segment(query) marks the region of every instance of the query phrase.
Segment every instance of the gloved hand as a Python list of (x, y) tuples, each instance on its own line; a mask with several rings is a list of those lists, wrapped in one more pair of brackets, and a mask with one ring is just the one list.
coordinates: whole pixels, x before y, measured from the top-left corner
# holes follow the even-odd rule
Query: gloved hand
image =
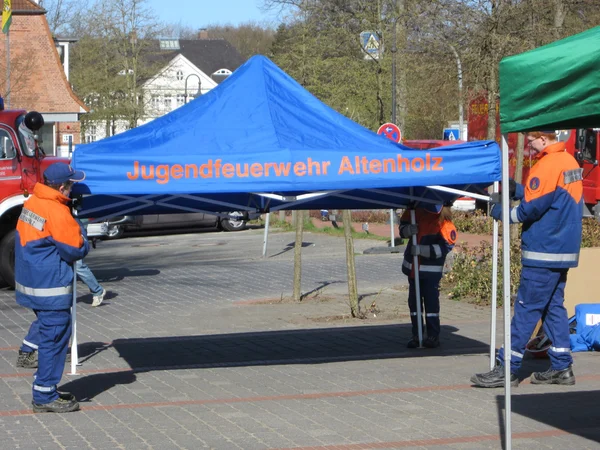
[(515, 196), (516, 192), (517, 184), (513, 178), (509, 179), (509, 195), (512, 199)]
[(411, 255), (414, 256), (421, 256), (425, 258), (430, 258), (431, 252), (431, 246), (429, 245), (416, 245), (411, 246)]
[(497, 204), (493, 205), (490, 211), (490, 216), (499, 221), (502, 219), (502, 208), (501, 204)]
[(418, 234), (418, 228), (417, 224), (408, 224), (404, 225), (400, 225), (400, 236), (404, 238), (407, 238), (412, 236)]

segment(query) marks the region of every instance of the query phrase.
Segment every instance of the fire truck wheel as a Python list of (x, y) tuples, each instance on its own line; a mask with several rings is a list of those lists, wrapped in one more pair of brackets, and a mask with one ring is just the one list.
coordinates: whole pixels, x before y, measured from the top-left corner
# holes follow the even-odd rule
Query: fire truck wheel
[(4, 236), (0, 242), (0, 274), (7, 284), (13, 288), (15, 285), (14, 273), (15, 253), (14, 254), (16, 230), (12, 230)]

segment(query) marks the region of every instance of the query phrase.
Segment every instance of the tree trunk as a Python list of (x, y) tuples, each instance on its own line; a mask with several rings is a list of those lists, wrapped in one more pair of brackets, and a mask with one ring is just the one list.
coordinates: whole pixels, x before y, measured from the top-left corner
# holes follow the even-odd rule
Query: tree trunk
[(344, 233), (346, 248), (346, 261), (348, 277), (348, 292), (351, 311), (351, 315), (355, 318), (359, 316), (359, 310), (357, 288), (356, 272), (355, 267), (354, 250), (352, 234), (352, 227), (351, 214), (350, 210), (343, 210), (343, 215)]
[[(524, 148), (525, 136), (523, 133), (518, 133), (517, 145), (515, 151), (516, 163), (515, 172), (513, 178), (518, 183), (522, 183), (523, 179)], [(511, 240), (515, 240), (519, 239), (518, 231), (520, 226), (516, 223), (511, 225), (510, 234)], [(512, 206), (514, 206), (518, 203), (513, 201)]]
[(304, 221), (303, 219), (304, 211), (297, 211), (295, 217), (295, 221), (296, 235), (294, 251), (294, 271), (293, 294), (293, 301), (301, 301), (301, 283), (302, 263), (301, 258), (302, 252), (303, 230)]
[(395, 87), (397, 100), (396, 109), (397, 124), (403, 134), (405, 132), (406, 120), (408, 110), (407, 103), (407, 69), (404, 63), (407, 37), (406, 27), (405, 0), (397, 0), (397, 19), (395, 22), (395, 27), (397, 35), (397, 39), (395, 43), (397, 49), (394, 56), (401, 63), (396, 65), (397, 74), (396, 85)]
[(518, 183), (522, 183), (523, 181), (524, 146), (525, 138), (523, 133), (519, 133), (518, 136), (517, 145), (515, 153), (516, 161), (516, 166), (514, 176), (514, 180)]
[(497, 126), (496, 115), (496, 93), (498, 88), (497, 84), (497, 79), (495, 70), (492, 66), (489, 70), (490, 70), (489, 82), (487, 94), (488, 104), (488, 115), (487, 138), (489, 140), (496, 140), (496, 130)]
[(562, 33), (562, 29), (567, 12), (567, 8), (563, 0), (554, 0), (554, 25), (553, 34), (556, 39), (560, 39)]

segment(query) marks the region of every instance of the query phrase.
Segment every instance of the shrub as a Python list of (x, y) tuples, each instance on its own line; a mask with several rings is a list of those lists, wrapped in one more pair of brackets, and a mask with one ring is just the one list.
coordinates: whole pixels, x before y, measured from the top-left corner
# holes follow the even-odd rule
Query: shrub
[[(442, 287), (449, 291), (449, 297), (456, 299), (467, 299), (479, 304), (490, 304), (492, 292), (492, 244), (483, 241), (479, 246), (471, 247), (458, 246), (454, 259), (451, 271), (442, 279)], [(512, 241), (511, 246), (511, 262), (510, 266), (511, 286), (511, 294), (515, 294), (518, 288), (521, 269), (521, 258), (520, 241)], [(499, 249), (498, 278), (498, 305), (502, 305), (503, 295), (503, 278), (502, 249)]]
[(453, 222), (459, 232), (475, 234), (482, 234), (489, 235), (493, 233), (493, 219), (485, 214), (480, 209), (473, 212), (469, 212), (453, 211)]
[[(351, 214), (353, 222), (367, 223), (389, 223), (389, 209), (387, 210), (353, 210)], [(320, 210), (310, 210), (309, 214), (311, 218), (321, 218)], [(336, 210), (337, 216), (341, 223), (342, 210)], [(329, 210), (329, 212), (331, 215), (333, 210)]]
[(595, 218), (584, 218), (583, 221), (582, 238), (581, 247), (596, 247), (600, 246), (600, 225)]

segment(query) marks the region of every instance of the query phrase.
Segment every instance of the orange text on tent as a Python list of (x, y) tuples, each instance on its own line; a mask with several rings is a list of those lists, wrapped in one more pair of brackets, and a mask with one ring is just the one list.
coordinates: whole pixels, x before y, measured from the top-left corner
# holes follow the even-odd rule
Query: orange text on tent
[(354, 156), (354, 164), (348, 156), (343, 156), (338, 173), (339, 174), (358, 174), (362, 173), (367, 174), (406, 172), (415, 171), (413, 172), (430, 171), (443, 171), (442, 163), (443, 157), (433, 157), (427, 152), (425, 158), (419, 157), (406, 158), (399, 154), (395, 158), (373, 159), (369, 159), (364, 156)]
[[(133, 161), (133, 170), (126, 175), (129, 180), (154, 180), (160, 184), (166, 184), (172, 179), (176, 179), (247, 178), (276, 177), (287, 177), (292, 174), (298, 177), (309, 176), (327, 176), (332, 161), (317, 161), (307, 157), (306, 161), (284, 162), (227, 163), (220, 159), (214, 160), (210, 159), (202, 164), (165, 164), (151, 165), (142, 164), (138, 161)], [(423, 157), (404, 158), (399, 153), (395, 158), (371, 159), (365, 156), (343, 157), (338, 168), (337, 174), (374, 174), (403, 172), (439, 171), (443, 170), (443, 157), (433, 157), (428, 153)]]

